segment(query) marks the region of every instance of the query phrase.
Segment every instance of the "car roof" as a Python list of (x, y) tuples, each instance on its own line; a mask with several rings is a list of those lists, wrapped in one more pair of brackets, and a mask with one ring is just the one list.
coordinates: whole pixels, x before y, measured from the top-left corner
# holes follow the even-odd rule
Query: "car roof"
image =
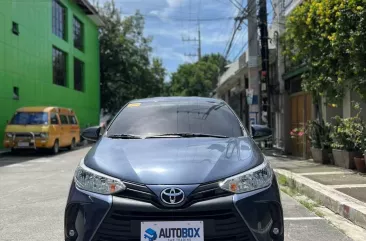
[(15, 111), (20, 112), (50, 112), (56, 109), (59, 109), (60, 112), (69, 112), (73, 113), (73, 110), (68, 108), (63, 107), (49, 106), (27, 106), (19, 108)]
[(43, 106), (25, 106), (27, 107), (22, 107), (17, 109), (17, 112), (49, 112), (50, 110), (54, 108), (55, 107)]
[(150, 98), (138, 99), (130, 101), (130, 103), (139, 103), (158, 102), (178, 102), (191, 101), (202, 102), (219, 103), (223, 103), (224, 101), (220, 99), (211, 98), (205, 97), (152, 97), (154, 98)]

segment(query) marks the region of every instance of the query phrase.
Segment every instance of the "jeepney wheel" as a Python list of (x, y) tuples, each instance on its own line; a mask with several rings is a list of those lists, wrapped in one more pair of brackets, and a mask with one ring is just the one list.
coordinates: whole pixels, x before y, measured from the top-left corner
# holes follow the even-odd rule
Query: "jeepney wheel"
[(69, 150), (73, 150), (75, 148), (76, 144), (75, 138), (73, 138), (71, 144), (68, 148)]
[(59, 141), (56, 139), (54, 144), (51, 150), (52, 152), (52, 154), (57, 154), (59, 151)]

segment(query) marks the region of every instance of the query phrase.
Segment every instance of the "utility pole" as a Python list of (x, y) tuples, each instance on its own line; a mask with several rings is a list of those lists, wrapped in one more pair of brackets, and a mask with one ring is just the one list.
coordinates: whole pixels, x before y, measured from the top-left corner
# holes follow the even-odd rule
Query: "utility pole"
[[(272, 121), (271, 110), (271, 98), (269, 78), (269, 59), (268, 36), (267, 13), (266, 0), (259, 0), (259, 24), (260, 34), (261, 48), (262, 68), (261, 77), (266, 84), (266, 89), (267, 105), (266, 103), (268, 127), (271, 128)], [(261, 90), (259, 91), (262, 91), (262, 87)]]
[(200, 24), (198, 21), (198, 60), (202, 59), (201, 58), (201, 33), (200, 28)]
[(192, 57), (198, 57), (198, 60), (202, 59), (201, 58), (201, 37), (200, 24), (198, 21), (198, 38), (182, 38), (182, 41), (185, 42), (194, 42), (198, 43), (197, 52), (197, 54), (191, 54), (193, 53), (185, 54), (185, 56)]
[[(255, 96), (259, 97), (260, 93), (260, 82), (259, 73), (258, 58), (259, 54), (258, 37), (258, 32), (257, 9), (257, 4), (256, 0), (248, 0), (248, 17), (247, 15), (248, 23), (248, 57), (248, 82), (247, 89), (253, 91), (253, 97)], [(254, 114), (256, 118), (259, 116), (259, 120), (257, 119), (256, 123), (261, 122), (261, 118), (260, 97), (258, 103), (248, 104), (245, 106), (248, 108), (246, 120), (250, 128), (250, 113)], [(244, 99), (247, 101), (247, 98)]]

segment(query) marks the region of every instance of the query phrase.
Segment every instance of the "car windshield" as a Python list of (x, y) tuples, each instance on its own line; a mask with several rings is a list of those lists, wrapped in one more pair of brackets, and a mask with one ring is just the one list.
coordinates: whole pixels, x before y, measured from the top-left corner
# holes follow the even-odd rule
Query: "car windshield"
[(48, 114), (44, 112), (17, 112), (13, 117), (10, 123), (10, 124), (17, 125), (44, 125), (48, 124)]
[(148, 137), (158, 135), (184, 133), (198, 133), (208, 135), (212, 135), (230, 137), (237, 137), (245, 135), (241, 127), (238, 119), (232, 111), (224, 103), (208, 102), (160, 102), (138, 103), (130, 104), (121, 111), (108, 130), (108, 136), (123, 134), (128, 134)]

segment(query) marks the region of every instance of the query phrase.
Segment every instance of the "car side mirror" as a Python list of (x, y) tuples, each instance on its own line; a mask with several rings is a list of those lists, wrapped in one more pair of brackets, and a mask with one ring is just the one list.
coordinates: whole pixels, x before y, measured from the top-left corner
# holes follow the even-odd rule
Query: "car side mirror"
[(100, 132), (101, 130), (100, 126), (95, 126), (87, 128), (82, 131), (81, 136), (86, 140), (95, 142), (99, 140), (100, 136)]

